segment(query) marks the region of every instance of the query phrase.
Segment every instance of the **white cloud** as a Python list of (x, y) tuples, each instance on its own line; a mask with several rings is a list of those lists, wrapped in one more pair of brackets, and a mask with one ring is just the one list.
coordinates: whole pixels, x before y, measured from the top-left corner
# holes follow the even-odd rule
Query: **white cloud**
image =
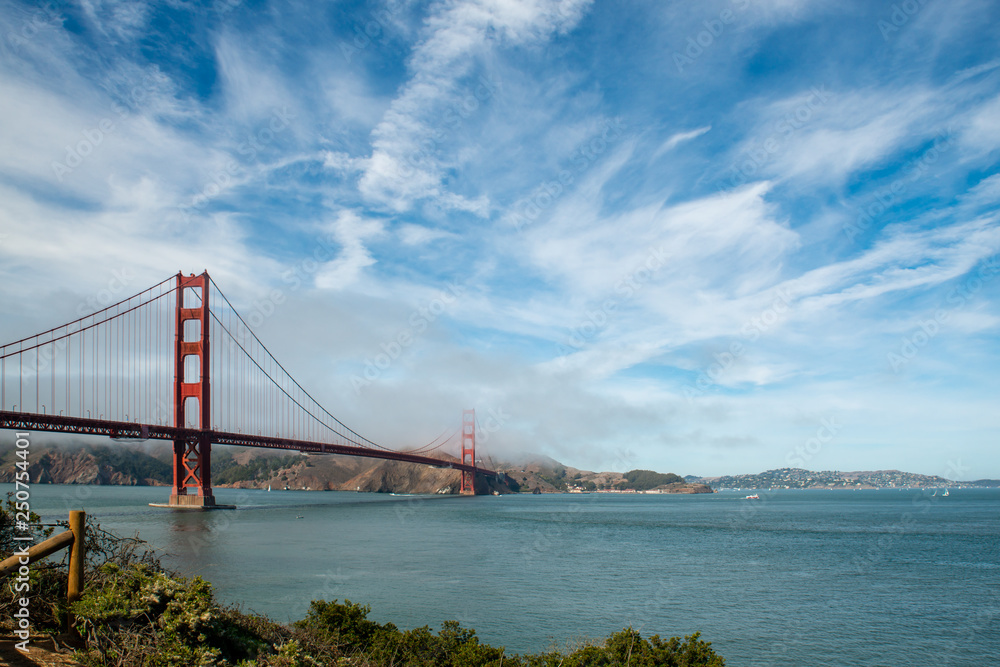
[[(346, 62), (337, 42), (352, 35), (293, 7), (258, 22), (227, 21), (182, 62), (120, 43), (158, 29), (123, 3), (92, 2), (82, 29), (103, 42), (96, 57), (80, 36), (53, 19), (26, 43), (8, 47), (0, 64), (0, 210), (4, 331), (28, 332), (107, 284), (111, 271), (130, 270), (137, 290), (175, 272), (208, 269), (231, 297), (248, 305), (277, 287), (285, 289), (282, 316), (268, 319), (276, 344), (353, 425), (390, 444), (412, 442), (414, 430), (436, 435), (462, 405), (499, 406), (516, 417), (493, 442), (563, 455), (569, 464), (602, 465), (624, 446), (638, 451), (637, 467), (684, 466), (679, 472), (735, 472), (781, 463), (787, 451), (834, 408), (850, 414), (852, 434), (831, 467), (864, 466), (871, 441), (897, 454), (919, 440), (925, 469), (935, 455), (933, 438), (910, 426), (937, 409), (942, 432), (971, 434), (986, 469), (996, 421), (988, 410), (996, 362), (988, 348), (1000, 316), (985, 287), (900, 376), (890, 374), (883, 357), (972, 269), (1000, 246), (994, 209), (1000, 193), (993, 157), (1000, 138), (995, 67), (949, 33), (940, 54), (898, 48), (936, 29), (927, 12), (875, 58), (855, 41), (853, 8), (787, 0), (752, 3), (680, 88), (661, 55), (635, 49), (641, 35), (616, 19), (648, 17), (642, 3), (587, 23), (586, 44), (573, 33), (590, 4), (549, 0), (447, 0), (398, 11), (388, 38)], [(952, 124), (962, 134), (939, 163), (906, 191), (920, 207), (898, 206), (874, 237), (846, 246), (839, 227), (845, 200), (899, 174), (902, 161)], [(739, 78), (778, 26), (823, 11), (829, 15), (807, 29), (839, 31), (821, 60), (808, 53), (753, 81)], [(390, 373), (359, 397), (347, 378), (454, 279), (466, 289), (394, 362)], [(787, 294), (787, 310), (716, 383), (719, 391), (689, 405), (679, 391), (780, 297)], [(781, 143), (742, 185), (708, 197), (697, 174), (737, 165), (772, 135)], [(566, 168), (575, 180), (518, 231), (499, 208), (552, 182)], [(288, 133), (246, 161), (236, 147), (286, 100), (298, 115)], [(116, 123), (82, 164), (60, 182), (50, 167), (108, 116)], [(318, 227), (334, 235), (336, 256), (312, 272), (309, 238)], [(664, 6), (663, 12), (688, 11), (678, 44), (729, 1), (708, 8)], [(178, 206), (216, 188), (187, 224), (178, 224)], [(822, 82), (829, 75), (831, 98), (822, 102), (794, 81)], [(600, 137), (608, 118), (621, 119), (626, 129), (611, 142)], [(0, 11), (4, 37), (30, 13)], [(188, 78), (196, 59), (217, 71), (194, 86)], [(309, 275), (292, 289), (282, 279), (290, 267)], [(385, 422), (386, 403), (400, 406), (398, 419)], [(566, 342), (589, 325), (579, 348)], [(240, 174), (218, 179), (236, 159)], [(126, 99), (127, 117), (109, 115)], [(603, 149), (576, 166), (597, 141)]]
[(336, 134), (345, 123), (369, 133), (387, 110), (390, 100), (375, 93), (364, 79), (354, 72), (337, 67), (329, 67), (329, 54), (325, 54), (323, 61), (313, 65), (319, 77), (323, 101), (333, 113), (333, 118), (329, 122), (330, 130)]
[(353, 158), (345, 152), (337, 151), (325, 151), (323, 154), (323, 163), (324, 167), (343, 173), (346, 173), (360, 169), (359, 160)]
[(267, 58), (267, 52), (249, 48), (246, 39), (224, 32), (217, 40), (215, 50), (222, 87), (225, 92), (227, 121), (253, 124), (272, 115), (277, 107), (298, 107), (298, 96), (289, 90), (284, 79), (271, 59)]
[(358, 185), (363, 196), (397, 211), (408, 211), (416, 200), (432, 198), (442, 209), (467, 211), (483, 217), (489, 214), (485, 198), (474, 201), (459, 193), (447, 191), (443, 183), (445, 169), (463, 166), (442, 155), (442, 148), (456, 140), (454, 129), (464, 114), (479, 112), (497, 94), (501, 84), (486, 77), (474, 78), (478, 61), (495, 48), (542, 41), (575, 25), (590, 2), (586, 0), (471, 0), (436, 4), (426, 22), (426, 37), (415, 47), (408, 64), (412, 74), (372, 134), (372, 155)]
[(652, 251), (661, 249), (670, 258), (654, 277), (657, 284), (670, 283), (672, 289), (689, 293), (705, 290), (728, 294), (752, 291), (774, 273), (772, 258), (779, 258), (798, 243), (796, 234), (774, 220), (764, 198), (769, 187), (766, 183), (671, 206), (656, 203), (606, 216), (598, 216), (601, 197), (591, 198), (587, 194), (601, 191), (589, 182), (581, 188), (581, 193), (558, 206), (549, 223), (530, 230), (526, 237), (526, 248), (540, 268), (559, 277), (563, 284), (584, 295), (611, 293), (620, 280), (640, 269)]
[(400, 227), (398, 232), (401, 240), (405, 245), (412, 246), (422, 246), (445, 238), (454, 239), (455, 235), (445, 231), (414, 224), (405, 224)]
[(334, 259), (326, 263), (316, 274), (315, 282), (317, 287), (323, 289), (343, 290), (349, 287), (357, 281), (365, 268), (374, 265), (376, 261), (365, 245), (366, 241), (377, 238), (383, 234), (384, 226), (381, 221), (363, 218), (353, 211), (342, 211), (335, 222), (331, 226), (333, 235), (341, 247), (339, 255)]
[(770, 104), (760, 113), (764, 120), (747, 144), (741, 147), (741, 157), (749, 157), (762, 164), (764, 173), (784, 179), (804, 177), (839, 184), (850, 174), (858, 169), (871, 166), (888, 157), (904, 143), (913, 141), (915, 132), (926, 132), (926, 124), (937, 120), (940, 113), (937, 95), (931, 90), (867, 91), (833, 91), (821, 86)]
[(150, 8), (142, 3), (116, 0), (82, 0), (81, 6), (87, 18), (95, 28), (108, 37), (113, 37), (123, 40), (131, 40), (141, 35), (147, 23), (150, 12)]
[(936, 285), (965, 274), (984, 258), (996, 253), (1000, 243), (1000, 231), (995, 220), (981, 219), (949, 227), (911, 231), (902, 226), (894, 227), (888, 237), (854, 259), (829, 264), (809, 271), (798, 278), (787, 281), (781, 286), (803, 301), (802, 308), (810, 310), (873, 298), (893, 292)]
[(711, 130), (711, 126), (705, 126), (690, 131), (677, 133), (668, 138), (654, 153), (650, 159), (653, 160), (665, 153), (673, 149), (680, 144), (700, 136)]
[(1000, 174), (995, 174), (982, 180), (961, 197), (964, 204), (976, 206), (977, 205), (995, 205), (1000, 203)]
[(968, 125), (963, 134), (963, 143), (967, 148), (981, 152), (994, 152), (1000, 143), (1000, 95), (998, 95), (983, 104), (971, 114)]
[(995, 59), (986, 63), (976, 66), (964, 69), (956, 73), (951, 79), (949, 83), (953, 85), (961, 83), (980, 74), (994, 70), (1000, 66), (1000, 59)]

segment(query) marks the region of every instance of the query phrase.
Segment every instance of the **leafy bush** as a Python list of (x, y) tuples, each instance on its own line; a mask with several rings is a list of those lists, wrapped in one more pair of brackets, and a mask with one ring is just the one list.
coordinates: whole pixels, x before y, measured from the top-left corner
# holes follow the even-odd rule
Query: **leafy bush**
[(723, 667), (725, 663), (697, 633), (682, 640), (676, 637), (665, 641), (656, 635), (645, 641), (636, 630), (628, 628), (611, 635), (604, 644), (586, 646), (568, 654), (553, 652), (522, 656), (504, 654), (504, 649), (481, 644), (474, 630), (462, 628), (456, 621), (446, 621), (437, 636), (427, 626), (403, 632), (390, 623), (381, 625), (366, 618), (371, 608), (345, 600), (342, 604), (334, 602), (313, 601), (305, 619), (296, 623), (297, 628), (335, 643), (338, 650), (355, 664), (392, 667), (498, 667), (502, 665), (517, 667)]
[(336, 652), (267, 619), (223, 607), (217, 603), (210, 584), (198, 577), (191, 579), (170, 575), (146, 564), (136, 563), (124, 568), (110, 563), (100, 569), (80, 600), (72, 605), (76, 629), (86, 639), (87, 648), (76, 656), (87, 667), (108, 667), (119, 665), (142, 667), (214, 667), (264, 665), (271, 667), (318, 667), (337, 657)]
[[(32, 564), (27, 582), (30, 590), (28, 610), (33, 624), (56, 624), (65, 614), (66, 581), (65, 568), (60, 570), (58, 563), (46, 561)], [(5, 559), (21, 549), (27, 543), (14, 540), (19, 536), (31, 535), (33, 539), (28, 546), (38, 544), (52, 535), (54, 528), (39, 526), (40, 518), (35, 512), (28, 512), (27, 531), (19, 529), (17, 522), (19, 506), (23, 514), (24, 503), (17, 504), (12, 493), (8, 493), (6, 499), (0, 503), (0, 560)], [(14, 611), (20, 607), (17, 601), (25, 595), (16, 581), (16, 571), (4, 577), (0, 577), (0, 622), (9, 622)]]
[(296, 627), (313, 631), (318, 636), (338, 646), (350, 646), (366, 651), (382, 632), (397, 630), (394, 625), (383, 626), (366, 618), (371, 607), (353, 603), (346, 599), (343, 604), (319, 600), (312, 602), (305, 618), (295, 623)]
[(172, 577), (144, 565), (137, 565), (124, 569), (108, 563), (99, 574), (99, 582), (87, 589), (82, 599), (71, 607), (76, 619), (76, 628), (87, 641), (87, 650), (79, 656), (86, 665), (109, 665), (120, 655), (129, 655), (129, 664), (155, 666), (219, 665), (232, 664), (231, 659), (240, 660), (254, 657), (267, 644), (229, 622), (214, 600), (210, 585), (197, 577), (191, 581)]
[(39, 527), (40, 516), (30, 510), (28, 514), (28, 532), (16, 530), (17, 526), (16, 522), (18, 509), (24, 510), (26, 503), (16, 503), (13, 492), (8, 492), (5, 499), (0, 505), (0, 554), (10, 554), (20, 549), (22, 544), (14, 539), (16, 537), (30, 534), (33, 538), (32, 544), (36, 544), (50, 536), (53, 530), (51, 527)]

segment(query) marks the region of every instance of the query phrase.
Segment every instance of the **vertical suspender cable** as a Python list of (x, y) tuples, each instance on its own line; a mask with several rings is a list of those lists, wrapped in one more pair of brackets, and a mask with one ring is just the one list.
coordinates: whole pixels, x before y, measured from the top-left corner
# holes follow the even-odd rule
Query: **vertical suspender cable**
[(65, 371), (64, 380), (66, 396), (65, 410), (67, 415), (71, 414), (71, 384), (70, 380), (71, 374), (71, 356), (73, 339), (71, 337), (67, 342), (66, 346), (65, 365)]
[(130, 400), (130, 406), (129, 417), (131, 421), (136, 422), (136, 414), (138, 410), (138, 402), (137, 387), (138, 367), (136, 355), (137, 351), (136, 341), (137, 337), (137, 311), (133, 311), (130, 315), (131, 326), (130, 329), (130, 347), (129, 362), (130, 370), (129, 374)]
[[(52, 349), (51, 357), (49, 361), (50, 369), (50, 384), (51, 400), (52, 414), (59, 414), (55, 407), (55, 361), (56, 351), (54, 341), (50, 345)], [(54, 333), (51, 337), (54, 339)]]

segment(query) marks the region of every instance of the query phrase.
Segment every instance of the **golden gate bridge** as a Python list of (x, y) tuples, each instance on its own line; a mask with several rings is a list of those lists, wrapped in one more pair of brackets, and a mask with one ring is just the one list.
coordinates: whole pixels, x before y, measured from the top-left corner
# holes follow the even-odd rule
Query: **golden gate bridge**
[(178, 273), (131, 297), (62, 325), (0, 347), (0, 428), (106, 436), (116, 440), (164, 440), (173, 441), (173, 480), (169, 508), (217, 508), (211, 484), (211, 446), (232, 445), (392, 460), (461, 470), (460, 494), (474, 494), (476, 476), (490, 476), (511, 483), (504, 473), (476, 466), (474, 410), (463, 410), (460, 434), (460, 458), (456, 461), (431, 456), (446, 443), (402, 451), (382, 446), (351, 429), (321, 405), (269, 351), (206, 272), (199, 275)]

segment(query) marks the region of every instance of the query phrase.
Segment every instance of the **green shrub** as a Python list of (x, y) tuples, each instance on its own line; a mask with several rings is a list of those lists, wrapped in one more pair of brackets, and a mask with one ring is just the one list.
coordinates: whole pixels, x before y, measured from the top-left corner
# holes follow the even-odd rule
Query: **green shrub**
[[(347, 646), (360, 650), (367, 650), (379, 632), (387, 629), (382, 626), (366, 618), (371, 608), (366, 605), (355, 604), (346, 599), (342, 605), (335, 600), (330, 602), (319, 600), (312, 602), (305, 618), (295, 623), (298, 628), (312, 630), (320, 637), (338, 646)], [(396, 627), (390, 625), (392, 631)]]
[(343, 604), (336, 601), (313, 601), (305, 619), (296, 623), (296, 627), (336, 644), (337, 649), (355, 664), (392, 667), (498, 667), (502, 664), (517, 667), (724, 667), (724, 662), (698, 634), (664, 641), (657, 635), (645, 641), (636, 630), (629, 628), (613, 634), (601, 645), (586, 646), (567, 654), (556, 652), (522, 656), (504, 654), (504, 649), (481, 644), (474, 630), (463, 628), (455, 621), (446, 621), (437, 636), (427, 626), (403, 632), (390, 623), (381, 625), (366, 618), (371, 608), (345, 600)]
[[(317, 662), (290, 639), (290, 632), (268, 621), (262, 622), (219, 605), (215, 600), (211, 586), (199, 577), (190, 580), (171, 576), (146, 564), (139, 563), (126, 567), (106, 563), (95, 575), (80, 600), (72, 605), (76, 629), (87, 640), (87, 649), (78, 655), (82, 663), (93, 667), (120, 664), (121, 656), (129, 656), (124, 664), (148, 667), (222, 666), (240, 664), (266, 664), (310, 667)], [(266, 662), (255, 662), (262, 657)], [(270, 655), (274, 662), (266, 661)]]

